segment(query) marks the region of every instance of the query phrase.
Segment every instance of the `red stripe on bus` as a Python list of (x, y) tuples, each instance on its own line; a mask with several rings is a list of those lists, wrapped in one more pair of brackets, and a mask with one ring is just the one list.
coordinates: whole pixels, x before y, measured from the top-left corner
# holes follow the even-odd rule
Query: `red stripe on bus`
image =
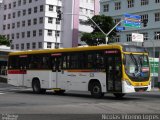
[(26, 70), (8, 70), (8, 74), (26, 74)]

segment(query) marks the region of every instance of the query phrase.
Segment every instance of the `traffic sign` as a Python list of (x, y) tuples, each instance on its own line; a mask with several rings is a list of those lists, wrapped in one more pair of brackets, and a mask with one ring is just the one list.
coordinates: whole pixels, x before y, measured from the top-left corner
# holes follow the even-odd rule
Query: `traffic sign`
[(159, 65), (159, 58), (149, 58), (150, 65), (151, 69), (151, 76), (158, 77)]
[(135, 42), (143, 42), (144, 38), (143, 34), (136, 33), (132, 33), (132, 41)]
[(128, 14), (124, 14), (124, 23), (123, 21), (124, 25), (124, 26), (128, 27), (139, 28), (141, 27), (141, 16), (137, 15)]
[(125, 27), (119, 26), (117, 26), (116, 29), (117, 31), (121, 31), (125, 30)]

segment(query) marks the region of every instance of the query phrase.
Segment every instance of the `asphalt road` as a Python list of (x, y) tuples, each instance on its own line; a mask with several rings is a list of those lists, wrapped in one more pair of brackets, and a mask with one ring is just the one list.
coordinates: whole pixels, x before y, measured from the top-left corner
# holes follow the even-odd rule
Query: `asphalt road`
[[(56, 116), (58, 119), (59, 115), (64, 116), (65, 119), (67, 114), (68, 115), (74, 115), (71, 117), (75, 118), (74, 114), (86, 114), (80, 116), (85, 118), (85, 115), (107, 114), (156, 114), (160, 113), (160, 92), (146, 92), (127, 94), (124, 98), (120, 99), (116, 99), (112, 94), (107, 94), (103, 97), (105, 98), (98, 99), (92, 98), (89, 93), (85, 92), (72, 92), (74, 91), (67, 92), (63, 95), (56, 95), (51, 91), (49, 91), (45, 94), (33, 94), (31, 90), (29, 89), (19, 88), (0, 83), (0, 114), (5, 116), (7, 114), (11, 114), (15, 115), (20, 114), (26, 115), (25, 117), (30, 114), (35, 114), (41, 116), (40, 118), (43, 119), (43, 115), (47, 114), (49, 119), (49, 115), (58, 115)], [(47, 117), (44, 118), (47, 120)], [(93, 118), (97, 118), (92, 116)]]

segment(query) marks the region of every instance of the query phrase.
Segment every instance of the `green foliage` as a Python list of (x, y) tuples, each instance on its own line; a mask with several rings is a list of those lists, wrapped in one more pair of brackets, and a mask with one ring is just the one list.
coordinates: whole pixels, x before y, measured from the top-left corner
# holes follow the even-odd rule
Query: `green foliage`
[(93, 46), (101, 44), (105, 44), (106, 40), (105, 39), (105, 35), (99, 32), (94, 32), (96, 33), (84, 33), (82, 37), (81, 36), (81, 41), (86, 42), (87, 45)]
[(10, 40), (5, 37), (6, 36), (0, 35), (0, 45), (3, 45), (10, 46)]
[[(89, 19), (85, 22), (93, 28), (93, 32), (91, 33), (83, 33), (81, 39), (81, 41), (86, 42), (86, 44), (90, 45), (94, 45), (105, 44), (106, 42), (106, 37), (95, 25), (90, 19)], [(115, 25), (114, 21), (113, 21), (112, 17), (108, 16), (100, 15), (96, 15), (91, 18), (105, 33), (108, 33)], [(116, 35), (116, 31), (114, 30), (109, 34), (108, 38), (109, 36), (109, 42), (111, 42), (112, 41), (113, 43), (112, 37)]]

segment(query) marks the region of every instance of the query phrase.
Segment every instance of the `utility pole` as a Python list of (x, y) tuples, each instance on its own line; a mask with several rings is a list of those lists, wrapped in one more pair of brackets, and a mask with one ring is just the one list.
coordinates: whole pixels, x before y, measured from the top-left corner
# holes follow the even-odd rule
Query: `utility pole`
[(108, 37), (111, 32), (122, 22), (123, 22), (123, 20), (119, 21), (107, 34), (96, 24), (94, 20), (92, 20), (89, 16), (82, 14), (76, 14), (68, 13), (64, 13), (62, 14), (69, 15), (75, 15), (84, 16), (91, 20), (95, 25), (106, 37), (106, 45), (108, 41)]

